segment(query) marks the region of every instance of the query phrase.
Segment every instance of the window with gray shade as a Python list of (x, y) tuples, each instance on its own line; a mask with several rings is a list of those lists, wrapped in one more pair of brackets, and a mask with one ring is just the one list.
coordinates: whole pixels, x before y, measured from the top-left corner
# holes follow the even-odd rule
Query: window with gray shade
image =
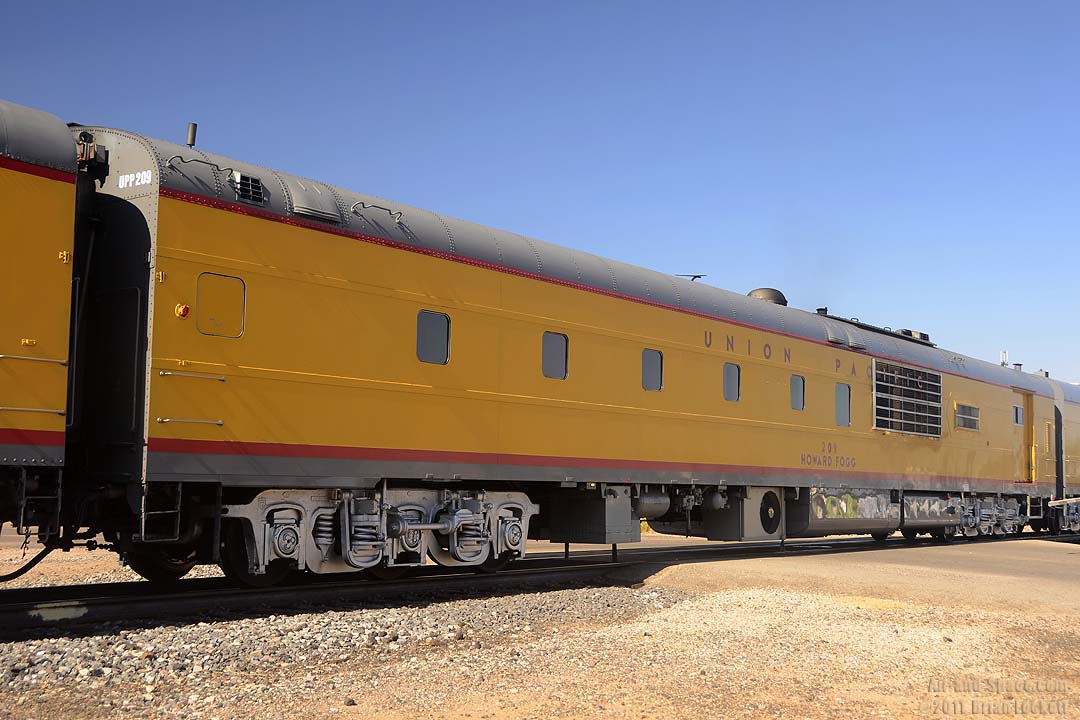
[(851, 425), (850, 407), (851, 391), (850, 385), (847, 384), (837, 383), (835, 387), (835, 409), (836, 425), (842, 427), (847, 427)]
[(660, 351), (645, 348), (642, 352), (642, 387), (648, 391), (661, 391), (663, 383), (663, 357)]
[(723, 374), (723, 395), (725, 401), (736, 402), (740, 400), (740, 379), (741, 373), (740, 366), (732, 363), (725, 363)]
[(545, 377), (555, 379), (566, 379), (568, 370), (568, 339), (566, 335), (552, 332), (544, 332), (542, 339), (542, 372)]
[(416, 351), (418, 359), (424, 362), (436, 364), (447, 364), (449, 356), (450, 319), (446, 314), (421, 310), (418, 315), (417, 322), (417, 336)]
[(805, 380), (802, 376), (792, 375), (790, 379), (790, 405), (792, 409), (801, 411), (805, 409)]
[(958, 428), (973, 430), (979, 430), (980, 418), (980, 411), (978, 407), (962, 404), (956, 404), (956, 424)]
[(1020, 406), (1013, 406), (1013, 421), (1015, 425), (1023, 426), (1025, 424), (1024, 411), (1024, 407)]

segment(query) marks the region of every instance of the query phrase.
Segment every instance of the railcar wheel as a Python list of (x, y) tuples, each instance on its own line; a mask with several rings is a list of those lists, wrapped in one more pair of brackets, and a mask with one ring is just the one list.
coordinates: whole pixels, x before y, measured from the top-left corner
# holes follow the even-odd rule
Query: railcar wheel
[(124, 553), (125, 563), (134, 571), (149, 582), (160, 585), (167, 585), (177, 582), (191, 571), (196, 563), (194, 550), (171, 552), (162, 548), (137, 548)]
[(885, 543), (891, 534), (892, 533), (880, 532), (871, 533), (871, 536), (874, 541), (878, 543)]
[(1054, 536), (1058, 535), (1062, 532), (1061, 515), (1057, 512), (1052, 512), (1046, 520), (1046, 524), (1049, 534)]
[(1042, 520), (1030, 520), (1029, 525), (1034, 533), (1041, 533), (1044, 529), (1044, 525)]
[(908, 541), (913, 541), (917, 539), (918, 533), (916, 530), (908, 528), (903, 528), (900, 532), (904, 539)]
[(276, 560), (269, 563), (264, 574), (254, 574), (249, 571), (247, 544), (243, 527), (238, 521), (223, 524), (222, 531), (221, 557), (219, 564), (224, 574), (236, 583), (257, 588), (271, 587), (284, 581), (293, 571), (288, 561)]
[(934, 541), (938, 543), (948, 543), (952, 542), (955, 533), (943, 530), (939, 530), (931, 533), (931, 536)]
[(492, 574), (506, 569), (512, 563), (513, 559), (512, 555), (507, 554), (501, 557), (495, 556), (493, 551), (482, 564), (474, 567), (475, 572), (481, 574)]
[(405, 566), (393, 566), (378, 565), (363, 570), (364, 575), (373, 579), (378, 580), (391, 581), (400, 579), (407, 575), (409, 567)]

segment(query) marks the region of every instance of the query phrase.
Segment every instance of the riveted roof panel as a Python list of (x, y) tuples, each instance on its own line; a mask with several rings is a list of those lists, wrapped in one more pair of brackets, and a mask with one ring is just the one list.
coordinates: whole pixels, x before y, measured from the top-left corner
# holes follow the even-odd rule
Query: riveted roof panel
[(65, 123), (54, 115), (12, 103), (0, 100), (0, 156), (39, 166), (72, 173), (77, 171), (77, 154), (71, 131)]

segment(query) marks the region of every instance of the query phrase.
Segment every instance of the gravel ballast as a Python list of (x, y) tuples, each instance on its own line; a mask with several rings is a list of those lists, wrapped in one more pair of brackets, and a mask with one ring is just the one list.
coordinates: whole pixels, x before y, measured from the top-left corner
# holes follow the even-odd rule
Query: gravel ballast
[(1074, 544), (1033, 541), (916, 547), (836, 555), (745, 559), (651, 568), (625, 581), (645, 584), (542, 589), (498, 596), (433, 595), (391, 605), (342, 608), (272, 615), (223, 616), (159, 626), (101, 626), (81, 638), (59, 635), (0, 645), (0, 718), (328, 718), (525, 720), (531, 718), (773, 718), (1080, 717), (1080, 557)]

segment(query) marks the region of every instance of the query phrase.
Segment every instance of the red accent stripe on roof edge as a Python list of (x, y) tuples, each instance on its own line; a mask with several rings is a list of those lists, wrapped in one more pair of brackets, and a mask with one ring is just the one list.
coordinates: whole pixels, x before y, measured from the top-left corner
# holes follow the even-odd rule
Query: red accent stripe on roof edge
[(77, 174), (6, 157), (0, 157), (0, 167), (24, 173), (74, 184)]

